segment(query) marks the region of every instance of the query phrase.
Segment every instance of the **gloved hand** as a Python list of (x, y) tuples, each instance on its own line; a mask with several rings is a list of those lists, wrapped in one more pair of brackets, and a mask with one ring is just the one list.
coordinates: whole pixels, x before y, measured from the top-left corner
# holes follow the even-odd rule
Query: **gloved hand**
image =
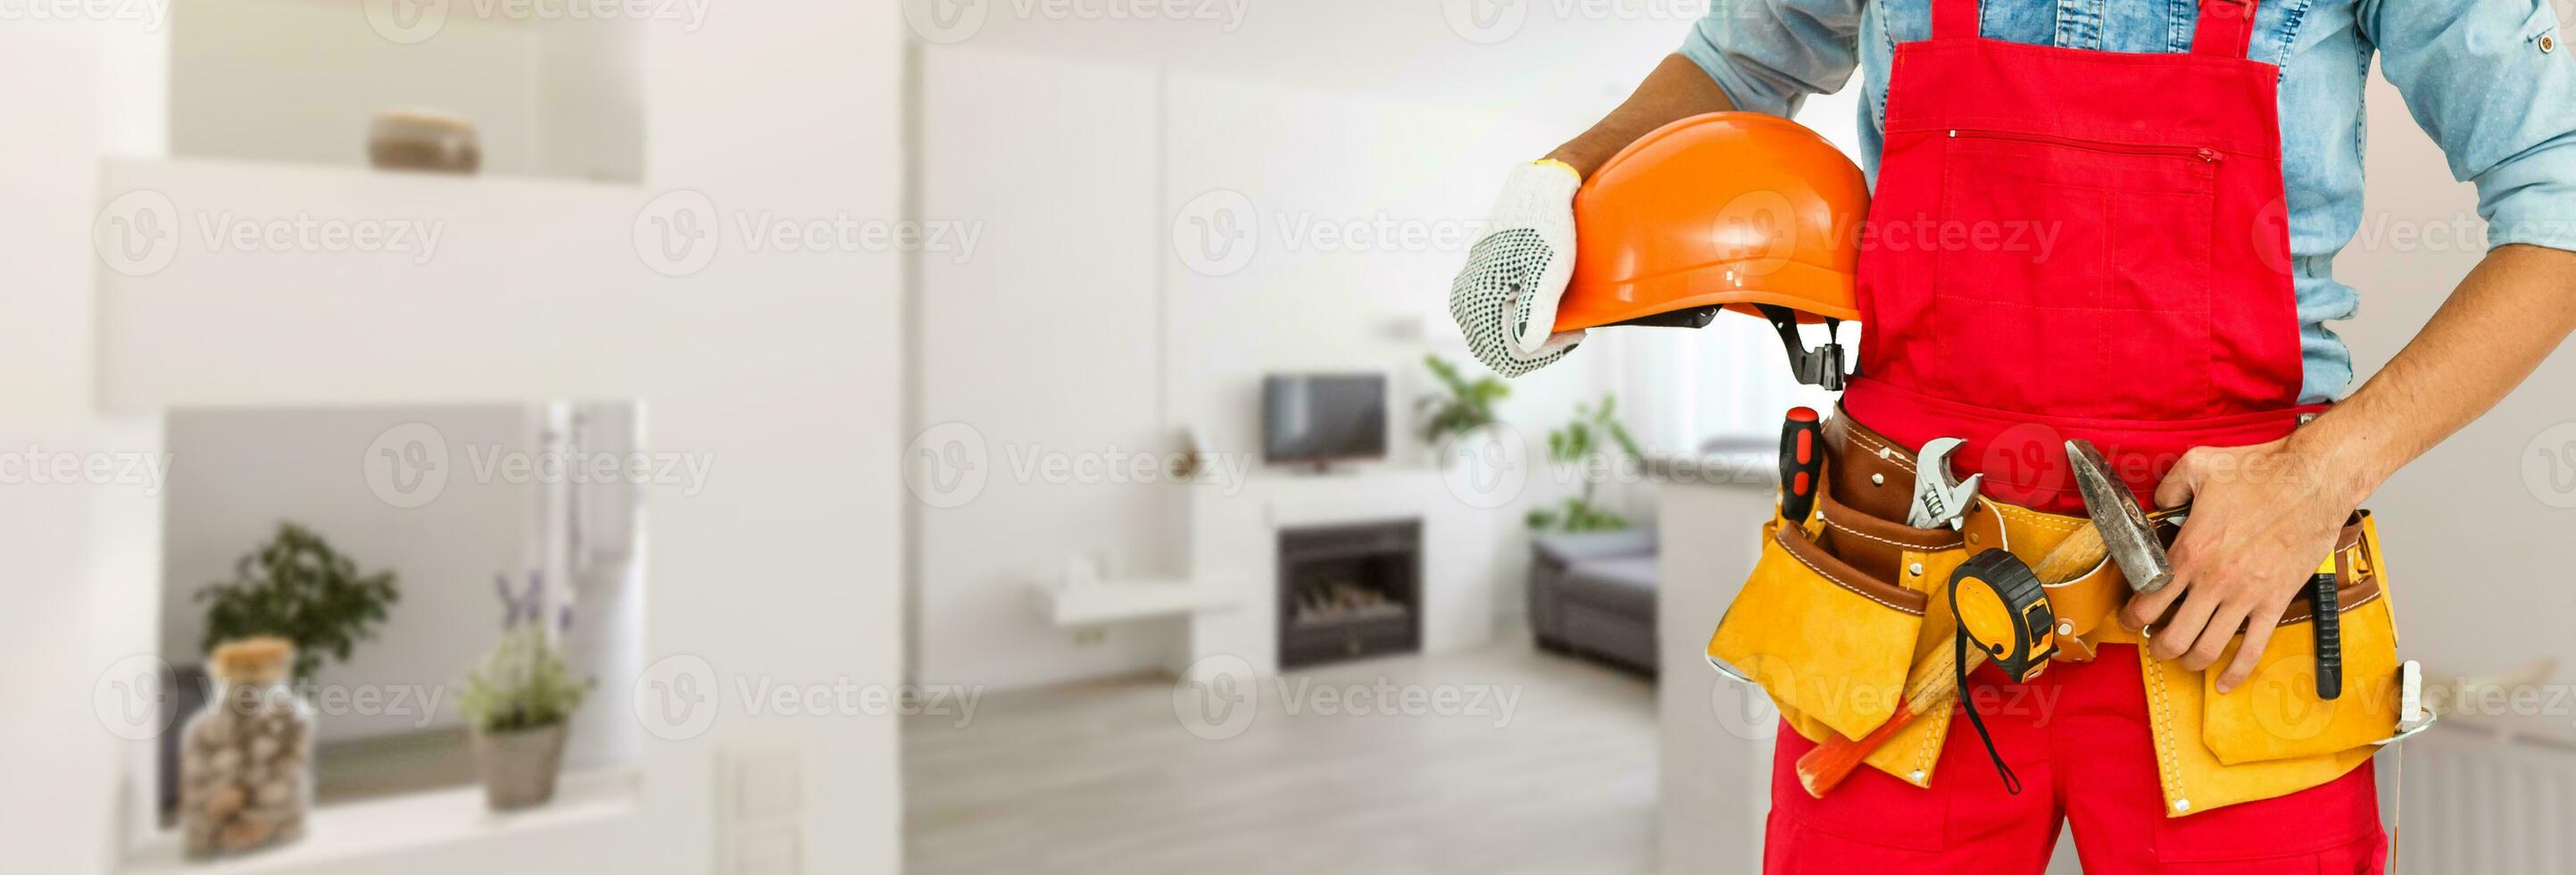
[(1484, 236), (1472, 248), (1466, 265), (1453, 282), (1450, 308), (1475, 357), (1506, 378), (1526, 373), (1559, 360), (1585, 337), (1582, 331), (1551, 335), (1559, 300), (1570, 280), (1575, 252), (1573, 199), (1583, 180), (1569, 165), (1551, 160), (1518, 166), (1507, 179)]

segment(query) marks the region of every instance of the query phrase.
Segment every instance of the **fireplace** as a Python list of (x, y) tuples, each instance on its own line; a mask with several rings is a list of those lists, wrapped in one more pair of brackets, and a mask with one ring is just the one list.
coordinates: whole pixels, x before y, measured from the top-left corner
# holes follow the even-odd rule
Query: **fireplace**
[(1420, 520), (1387, 523), (1287, 529), (1279, 533), (1279, 664), (1284, 669), (1348, 659), (1418, 651), (1421, 637), (1421, 577)]

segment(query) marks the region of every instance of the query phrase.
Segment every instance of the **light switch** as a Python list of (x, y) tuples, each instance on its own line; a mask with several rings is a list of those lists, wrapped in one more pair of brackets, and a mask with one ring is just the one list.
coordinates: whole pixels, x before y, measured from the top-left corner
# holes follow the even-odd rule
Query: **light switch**
[(736, 829), (730, 835), (727, 875), (801, 875), (801, 835), (798, 827), (791, 824)]
[(727, 782), (730, 800), (724, 814), (726, 826), (744, 827), (799, 823), (803, 817), (802, 758), (792, 749), (734, 753), (726, 757)]

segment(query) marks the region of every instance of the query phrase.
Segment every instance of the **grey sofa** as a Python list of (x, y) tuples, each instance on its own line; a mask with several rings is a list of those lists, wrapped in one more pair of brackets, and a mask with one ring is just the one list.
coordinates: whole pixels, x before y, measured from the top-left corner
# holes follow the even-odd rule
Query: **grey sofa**
[(1582, 655), (1635, 671), (1653, 675), (1657, 668), (1656, 615), (1659, 552), (1653, 528), (1641, 528), (1618, 532), (1574, 534), (1545, 533), (1534, 536), (1533, 561), (1528, 593), (1528, 613), (1537, 645), (1543, 649)]

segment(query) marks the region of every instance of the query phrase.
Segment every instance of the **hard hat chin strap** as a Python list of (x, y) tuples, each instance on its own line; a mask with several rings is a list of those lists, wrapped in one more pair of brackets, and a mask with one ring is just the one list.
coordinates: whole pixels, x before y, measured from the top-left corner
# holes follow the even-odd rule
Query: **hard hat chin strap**
[(1801, 383), (1819, 386), (1830, 391), (1840, 391), (1846, 387), (1846, 379), (1844, 347), (1837, 338), (1841, 320), (1831, 317), (1824, 317), (1827, 334), (1826, 342), (1812, 349), (1808, 348), (1799, 331), (1796, 311), (1779, 305), (1759, 304), (1755, 307), (1769, 320), (1778, 332), (1788, 356), (1794, 377)]

